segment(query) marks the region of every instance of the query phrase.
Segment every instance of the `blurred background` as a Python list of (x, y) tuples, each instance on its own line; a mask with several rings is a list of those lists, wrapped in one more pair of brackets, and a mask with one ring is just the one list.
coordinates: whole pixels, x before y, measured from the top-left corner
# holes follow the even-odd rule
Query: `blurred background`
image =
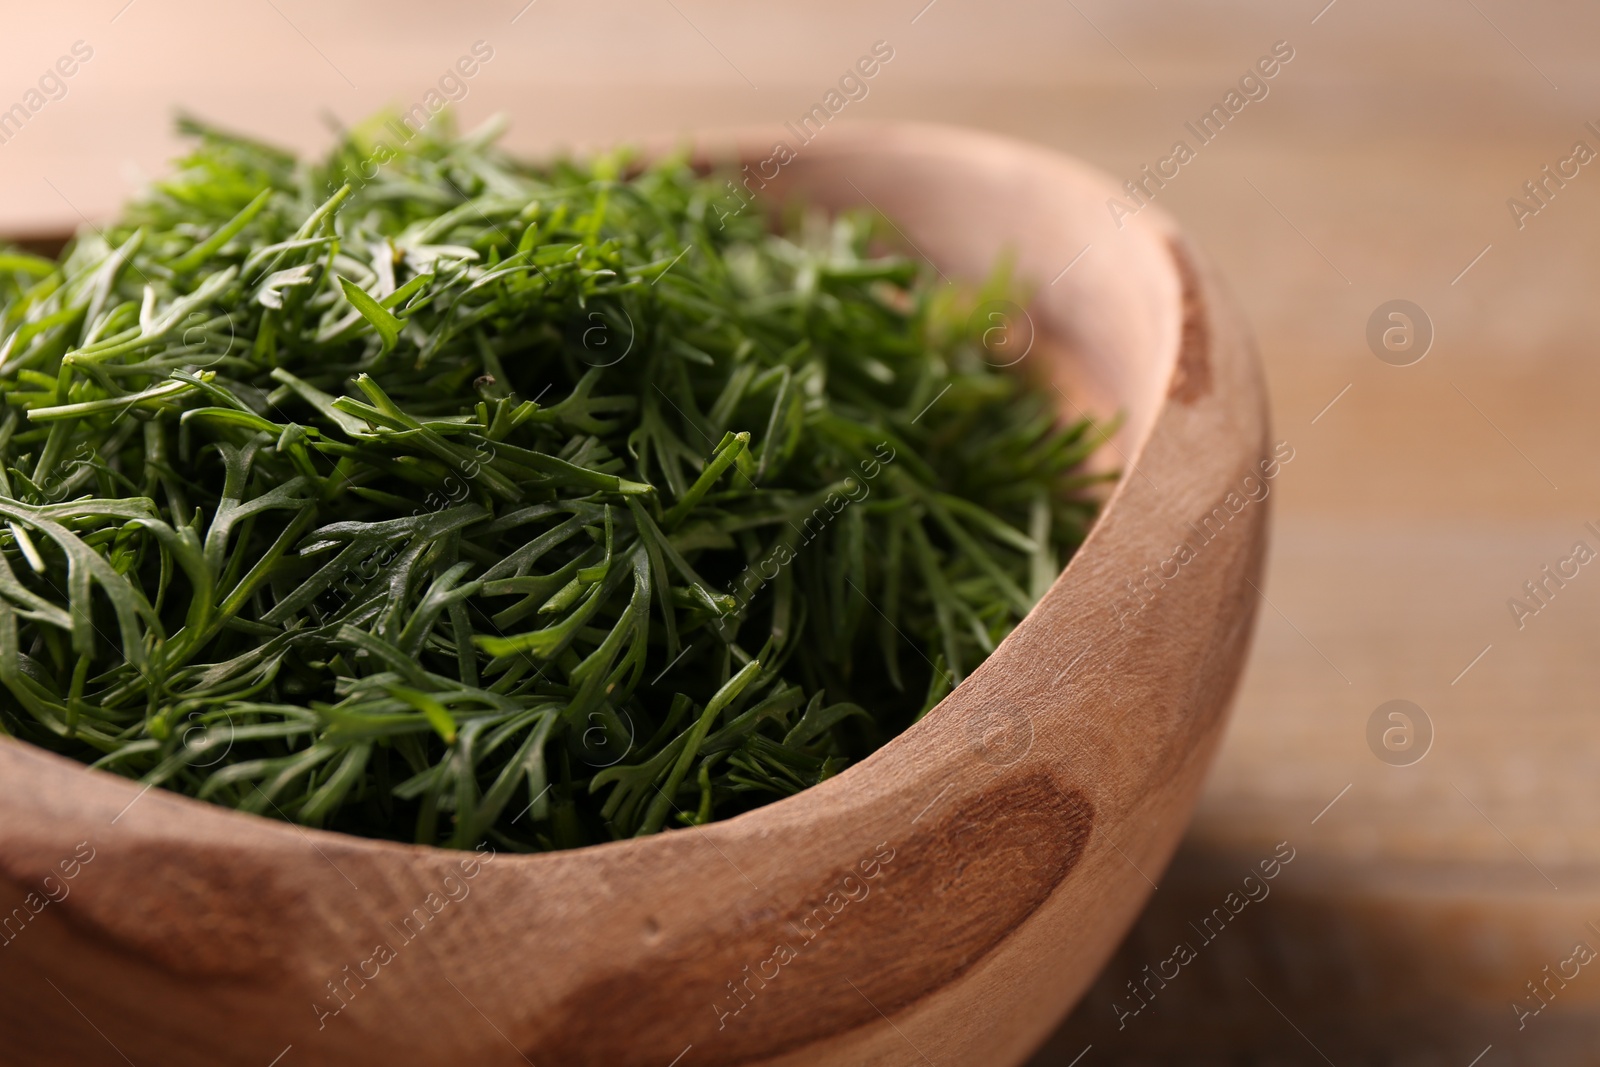
[[(1600, 276), (1600, 69), (1591, 62), (1600, 24), (1595, 5), (1482, 0), (1153, 3), (914, 0), (746, 4), (717, 0), (492, 0), (444, 4), (257, 0), (210, 6), (164, 0), (89, 0), (62, 5), (11, 5), (0, 44), (0, 235), (52, 235), (104, 217), (181, 148), (171, 126), (177, 109), (305, 151), (328, 144), (330, 127), (447, 92), (463, 127), (505, 111), (510, 148), (532, 152), (733, 125), (794, 122), (880, 41), (893, 56), (837, 121), (929, 120), (991, 129), (1070, 152), (1125, 180), (1154, 164), (1275, 45), (1293, 58), (1155, 197), (1220, 264), (1257, 331), (1273, 397), (1276, 437), (1295, 449), (1275, 487), (1276, 528), (1255, 647), (1227, 738), (1189, 836), (1134, 933), (1036, 1064), (1434, 1064), (1467, 1067), (1600, 1061), (1600, 969), (1584, 966), (1600, 948), (1600, 725), (1596, 721), (1600, 569), (1549, 582), (1580, 540), (1600, 551), (1595, 280)], [(1293, 860), (1175, 979), (1148, 978), (1262, 860), (1292, 850)], [(459, 58), (488, 49), (474, 76), (440, 84)]]

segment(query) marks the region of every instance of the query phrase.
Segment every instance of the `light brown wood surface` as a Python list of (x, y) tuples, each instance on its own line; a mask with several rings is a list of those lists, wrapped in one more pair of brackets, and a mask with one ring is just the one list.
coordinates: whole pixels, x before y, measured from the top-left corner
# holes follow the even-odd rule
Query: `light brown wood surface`
[[(1157, 198), (1219, 263), (1260, 339), (1278, 431), (1297, 451), (1274, 491), (1275, 529), (1257, 638), (1229, 733), (1186, 841), (1129, 946), (1039, 1063), (1426, 1063), (1500, 1065), (1585, 1062), (1600, 1030), (1600, 982), (1586, 969), (1520, 1032), (1510, 1005), (1600, 923), (1596, 878), (1600, 583), (1587, 572), (1519, 631), (1505, 603), (1600, 516), (1595, 335), (1600, 179), (1590, 165), (1519, 231), (1504, 202), (1568, 150), (1600, 116), (1599, 19), (1588, 5), (1485, 0), (1189, 5), (1114, 2), (736, 4), (714, 0), (637, 3), (602, 11), (542, 0), (512, 23), (522, 4), (392, 5), (397, 17), (371, 21), (357, 8), (284, 0), (197, 15), (143, 0), (111, 23), (123, 0), (61, 11), (37, 7), (10, 15), (0, 46), (7, 71), (38, 70), (84, 34), (103, 47), (64, 100), (0, 152), (0, 217), (9, 228), (78, 218), (56, 189), (90, 214), (107, 209), (173, 150), (166, 117), (176, 103), (304, 147), (318, 143), (323, 108), (352, 121), (385, 102), (410, 103), (472, 38), (491, 39), (499, 51), (461, 108), (469, 123), (501, 108), (513, 115), (512, 142), (525, 148), (627, 137), (798, 117), (873, 40), (890, 40), (897, 57), (839, 120), (925, 118), (999, 130), (1068, 151), (1126, 179), (1155, 160), (1277, 40), (1289, 40), (1297, 57)], [(1111, 1007), (1126, 982), (1171, 954), (1171, 933), (1204, 915), (1283, 839), (1299, 850), (1265, 902), (1253, 905), (1122, 1032)], [(1437, 327), (1433, 351), (1411, 368), (1380, 364), (1363, 338), (1370, 313), (1397, 296), (1420, 302)], [(1366, 718), (1393, 697), (1424, 706), (1437, 729), (1434, 750), (1413, 767), (1387, 767), (1366, 748)]]

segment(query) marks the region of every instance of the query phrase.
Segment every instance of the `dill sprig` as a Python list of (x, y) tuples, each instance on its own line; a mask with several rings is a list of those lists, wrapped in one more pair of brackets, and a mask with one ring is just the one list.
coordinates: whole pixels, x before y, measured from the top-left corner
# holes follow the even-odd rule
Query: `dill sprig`
[(1081, 539), (1095, 510), (1080, 464), (1100, 436), (1087, 422), (1061, 427), (1047, 401), (992, 365), (961, 313), (973, 302), (874, 242), (874, 219), (793, 211), (775, 234), (757, 214), (718, 211), (720, 184), (677, 158), (639, 168), (624, 153), (530, 167), (495, 150), (492, 136), (419, 135), (390, 159), (358, 130), (319, 164), (191, 122), (196, 149), (105, 231), (83, 231), (57, 260), (0, 250), (0, 729), (113, 772), (243, 810), (359, 834), (458, 847), (561, 848), (707, 822), (804, 789), (870, 752), (941, 700), (1025, 614)]

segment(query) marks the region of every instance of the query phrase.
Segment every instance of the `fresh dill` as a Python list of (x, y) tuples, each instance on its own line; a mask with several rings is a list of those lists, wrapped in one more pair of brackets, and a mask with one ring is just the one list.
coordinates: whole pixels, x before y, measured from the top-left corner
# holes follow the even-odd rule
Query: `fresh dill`
[(721, 183), (676, 158), (641, 167), (624, 154), (532, 166), (508, 158), (484, 135), (424, 134), (369, 176), (370, 145), (357, 130), (318, 163), (190, 122), (198, 147), (106, 230), (85, 230), (55, 259), (0, 248), (0, 730), (118, 774), (246, 811), (357, 834), (455, 847), (566, 848), (725, 817), (813, 785), (868, 754), (942, 700), (1031, 608), (1083, 536), (1096, 508), (1082, 462), (1102, 436), (1088, 421), (1064, 427), (1040, 392), (992, 364), (961, 312), (972, 303), (875, 239), (875, 219), (790, 210), (784, 224), (714, 211)]

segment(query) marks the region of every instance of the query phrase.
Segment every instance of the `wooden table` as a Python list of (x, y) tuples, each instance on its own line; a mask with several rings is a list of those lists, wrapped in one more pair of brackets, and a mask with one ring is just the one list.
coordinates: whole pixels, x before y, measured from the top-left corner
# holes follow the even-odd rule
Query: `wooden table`
[[(1549, 979), (1581, 942), (1600, 951), (1600, 727), (1592, 721), (1599, 680), (1600, 566), (1584, 566), (1520, 624), (1506, 603), (1583, 541), (1600, 552), (1600, 428), (1592, 416), (1600, 372), (1593, 358), (1600, 166), (1583, 166), (1519, 227), (1506, 201), (1583, 141), (1600, 152), (1596, 12), (1558, 4), (1424, 3), (1399, 11), (1349, 1), (1177, 11), (1153, 4), (830, 3), (752, 7), (716, 0), (639, 1), (601, 12), (557, 0), (387, 5), (383, 16), (295, 0), (184, 12), (155, 0), (100, 0), (68, 14), (39, 7), (9, 16), (0, 57), (12, 98), (81, 39), (95, 54), (0, 152), (0, 231), (44, 231), (102, 216), (174, 151), (166, 121), (173, 105), (304, 148), (320, 144), (324, 111), (353, 122), (386, 102), (408, 106), (478, 39), (495, 49), (459, 108), (468, 123), (504, 108), (517, 120), (508, 143), (523, 150), (798, 117), (879, 39), (895, 56), (839, 121), (918, 118), (989, 127), (1069, 150), (1126, 179), (1155, 163), (1280, 39), (1295, 56), (1156, 196), (1222, 264), (1258, 331), (1280, 436), (1296, 453), (1274, 490), (1277, 525), (1258, 638), (1229, 736), (1190, 834), (1138, 927), (1094, 990), (1036, 1063), (1576, 1063), (1600, 1036), (1600, 975)], [(1394, 367), (1368, 348), (1368, 319), (1382, 303), (1402, 297), (1423, 307), (1436, 336), (1421, 362)], [(1432, 723), (1432, 748), (1409, 767), (1382, 762), (1367, 743), (1369, 718), (1391, 699), (1412, 700)], [(1196, 929), (1283, 841), (1295, 858), (1211, 940)], [(1177, 942), (1191, 942), (1195, 957), (1172, 973)]]

